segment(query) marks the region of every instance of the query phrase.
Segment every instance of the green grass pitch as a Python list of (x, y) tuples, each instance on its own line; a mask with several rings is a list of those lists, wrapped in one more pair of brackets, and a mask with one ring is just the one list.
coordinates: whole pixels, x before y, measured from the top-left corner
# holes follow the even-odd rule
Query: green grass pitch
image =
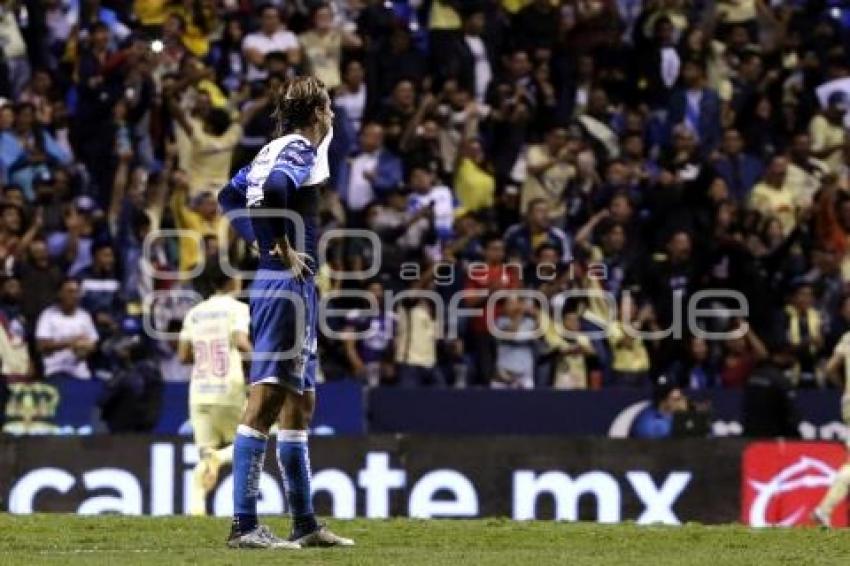
[[(146, 565), (169, 566), (174, 564), (211, 565), (289, 564), (306, 565), (459, 565), (498, 564), (521, 566), (598, 564), (607, 566), (624, 565), (778, 565), (850, 564), (850, 533), (809, 529), (789, 530), (783, 529), (753, 530), (738, 526), (705, 526), (692, 524), (681, 527), (658, 527), (552, 522), (516, 522), (505, 520), (373, 520), (333, 521), (331, 526), (341, 534), (357, 539), (357, 547), (342, 549), (306, 549), (298, 551), (236, 551), (225, 548), (224, 541), (230, 523), (226, 519), (200, 518), (135, 518), (112, 516), (88, 517), (43, 514), (31, 516), (0, 515), (0, 564), (18, 566), (55, 565)], [(271, 518), (266, 521), (280, 535), (288, 530), (288, 521), (283, 518)]]

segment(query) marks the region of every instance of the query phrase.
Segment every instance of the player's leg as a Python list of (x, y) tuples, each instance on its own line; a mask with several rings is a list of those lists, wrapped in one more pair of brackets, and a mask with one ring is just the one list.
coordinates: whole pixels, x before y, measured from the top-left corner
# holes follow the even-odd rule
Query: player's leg
[[(813, 520), (822, 526), (827, 527), (831, 527), (831, 519), (832, 513), (836, 506), (842, 502), (847, 496), (850, 489), (850, 457), (844, 465), (840, 467), (836, 474), (832, 484), (821, 502), (815, 510), (812, 515)], [(845, 423), (850, 424), (850, 396), (845, 395), (842, 401), (842, 415)], [(847, 441), (848, 452), (850, 450), (850, 437)]]
[(279, 425), (278, 438), (278, 461), (284, 481), (285, 491), (293, 521), (293, 529), (290, 539), (302, 546), (350, 546), (354, 544), (353, 540), (338, 536), (316, 521), (312, 504), (311, 475), (308, 439), (308, 432), (315, 408), (315, 379), (318, 363), (315, 353), (308, 355), (304, 373), (305, 390), (300, 394), (293, 392), (287, 392), (278, 421)]
[(214, 448), (207, 449), (201, 453), (201, 471), (201, 483), (204, 489), (208, 493), (214, 488), (218, 480), (220, 469), (223, 465), (231, 464), (233, 459), (233, 442), (242, 412), (242, 406), (230, 405), (217, 405), (211, 407), (211, 414), (217, 441)]
[(233, 444), (234, 510), (233, 526), (228, 544), (241, 547), (254, 545), (261, 546), (265, 539), (265, 532), (260, 532), (257, 517), (257, 502), (259, 494), (259, 483), (264, 461), (269, 429), (280, 411), (284, 398), (284, 390), (280, 386), (258, 382), (250, 388), (248, 399)]
[(278, 461), (284, 483), (286, 496), (293, 519), (293, 539), (315, 530), (318, 526), (313, 512), (310, 481), (311, 474), (308, 447), (308, 431), (315, 405), (315, 391), (305, 391), (300, 395), (293, 393), (287, 393), (278, 421), (277, 445)]
[(813, 519), (822, 526), (827, 527), (831, 527), (831, 518), (833, 511), (838, 504), (845, 500), (850, 489), (850, 459), (842, 466), (840, 467), (836, 474), (832, 484), (821, 502), (815, 510), (813, 514)]
[(199, 516), (206, 514), (206, 498), (208, 491), (205, 487), (203, 478), (206, 472), (206, 458), (210, 452), (214, 450), (219, 441), (216, 432), (213, 411), (213, 406), (192, 404), (190, 408), (190, 421), (192, 425), (195, 443), (199, 453), (199, 461), (193, 470), (191, 487), (189, 497), (189, 514)]
[(279, 415), (285, 396), (285, 390), (279, 381), (289, 366), (275, 357), (277, 353), (284, 352), (291, 339), (286, 329), (290, 327), (293, 319), (292, 306), (289, 301), (281, 300), (280, 293), (285, 291), (292, 285), (289, 281), (276, 277), (257, 277), (252, 285), (250, 306), (251, 330), (254, 348), (250, 374), (251, 385), (248, 397), (233, 444), (234, 518), (228, 545), (232, 547), (261, 547), (292, 548), (298, 546), (273, 536), (267, 528), (258, 524), (257, 515), (257, 502), (259, 495), (259, 484), (264, 461), (269, 429)]

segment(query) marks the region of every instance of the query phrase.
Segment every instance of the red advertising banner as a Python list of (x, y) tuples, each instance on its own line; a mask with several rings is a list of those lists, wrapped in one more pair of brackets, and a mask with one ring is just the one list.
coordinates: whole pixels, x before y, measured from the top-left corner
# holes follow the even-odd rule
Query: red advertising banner
[[(847, 460), (847, 449), (840, 444), (813, 442), (761, 442), (752, 444), (745, 449), (742, 464), (742, 497), (741, 520), (744, 524), (755, 527), (778, 526), (797, 526), (812, 525), (811, 514), (830, 486), (837, 470)], [(847, 504), (845, 500), (836, 508), (832, 517), (833, 527), (848, 525)]]

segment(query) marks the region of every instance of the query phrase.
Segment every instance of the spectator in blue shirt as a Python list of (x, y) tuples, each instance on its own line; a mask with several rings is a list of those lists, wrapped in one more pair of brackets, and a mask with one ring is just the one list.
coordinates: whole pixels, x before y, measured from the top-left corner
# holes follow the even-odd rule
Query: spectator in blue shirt
[(347, 314), (345, 328), (345, 353), (354, 375), (363, 380), (371, 387), (379, 385), (382, 377), (384, 366), (391, 354), (394, 330), (394, 313), (385, 309), (384, 287), (380, 281), (370, 281), (365, 290), (374, 297), (378, 309), (354, 309)]
[(739, 130), (730, 128), (724, 131), (719, 154), (713, 162), (714, 169), (727, 186), (730, 196), (740, 203), (746, 202), (754, 185), (760, 180), (765, 166), (760, 159), (743, 151), (744, 147), (744, 141)]
[(688, 401), (682, 390), (662, 377), (653, 393), (652, 403), (641, 412), (636, 419), (633, 426), (631, 436), (635, 438), (648, 439), (654, 439), (669, 438), (672, 433), (674, 414), (688, 411)]
[(533, 257), (534, 250), (544, 244), (552, 244), (558, 251), (561, 262), (571, 262), (572, 256), (568, 237), (564, 231), (551, 225), (548, 213), (548, 206), (544, 198), (533, 199), (529, 204), (527, 215), (525, 221), (510, 227), (506, 232), (504, 238), (509, 257), (516, 257), (525, 259)]
[(705, 71), (704, 66), (699, 60), (688, 60), (683, 64), (682, 73), (682, 87), (674, 92), (670, 98), (669, 107), (668, 128), (671, 132), (674, 127), (680, 124), (684, 124), (697, 135), (700, 149), (703, 156), (708, 156), (717, 146), (720, 140), (721, 126), (721, 103), (718, 93), (714, 90), (705, 87)]

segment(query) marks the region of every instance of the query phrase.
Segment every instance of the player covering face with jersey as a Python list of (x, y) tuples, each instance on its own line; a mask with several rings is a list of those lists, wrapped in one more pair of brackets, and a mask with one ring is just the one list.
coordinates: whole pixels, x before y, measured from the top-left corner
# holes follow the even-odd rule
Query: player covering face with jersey
[[(297, 548), (303, 546), (352, 545), (353, 541), (334, 535), (314, 518), (311, 497), (307, 432), (315, 405), (317, 292), (312, 276), (317, 271), (318, 189), (328, 178), (327, 150), (332, 137), (331, 124), (333, 116), (325, 86), (315, 77), (296, 78), (282, 87), (275, 105), (279, 136), (262, 149), (250, 164), (241, 170), (219, 194), (219, 202), (230, 217), (236, 231), (259, 250), (259, 268), (250, 292), (251, 333), (254, 345), (247, 404), (234, 440), (234, 520), (228, 546), (240, 548)], [(279, 538), (257, 522), (257, 499), (268, 434), (275, 420), (278, 424), (278, 456), (294, 527), (288, 541)]]

